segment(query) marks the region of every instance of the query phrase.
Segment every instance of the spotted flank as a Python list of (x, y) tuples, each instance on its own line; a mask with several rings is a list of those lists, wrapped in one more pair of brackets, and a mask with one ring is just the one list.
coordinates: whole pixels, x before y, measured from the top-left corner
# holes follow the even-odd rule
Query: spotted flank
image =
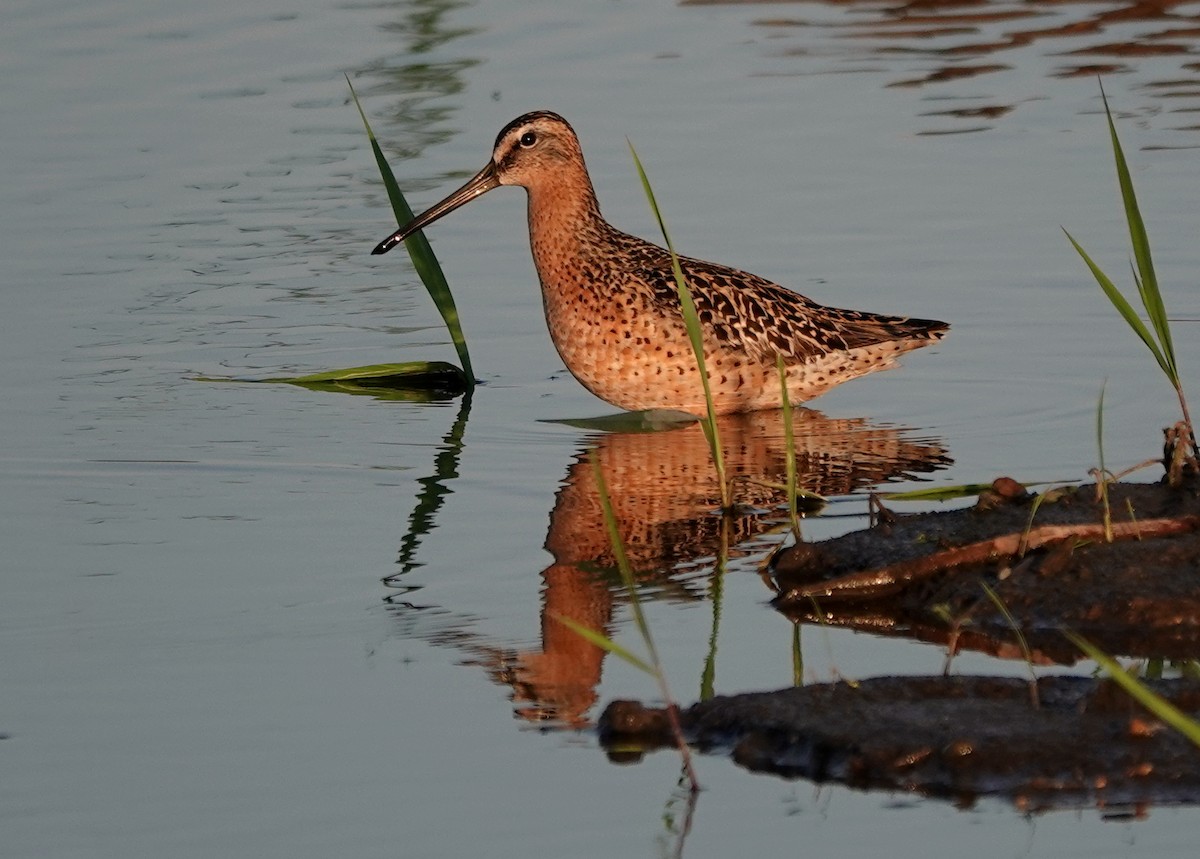
[[(567, 368), (586, 388), (613, 405), (630, 410), (661, 408), (703, 414), (706, 410), (698, 371), (682, 315), (668, 251), (610, 226), (601, 215), (577, 137), (569, 124), (557, 114), (540, 110), (514, 119), (498, 135), (490, 162), (465, 185), (380, 243), (372, 253), (385, 253), (413, 233), (469, 201), (503, 184), (527, 189), (530, 239), (551, 337)], [(791, 402), (805, 402), (850, 379), (895, 366), (898, 355), (940, 340), (950, 327), (945, 322), (882, 315), (825, 306), (751, 273), (683, 256), (679, 260), (701, 321), (707, 370), (715, 406), (719, 414), (780, 407), (782, 401), (775, 356), (783, 356)]]

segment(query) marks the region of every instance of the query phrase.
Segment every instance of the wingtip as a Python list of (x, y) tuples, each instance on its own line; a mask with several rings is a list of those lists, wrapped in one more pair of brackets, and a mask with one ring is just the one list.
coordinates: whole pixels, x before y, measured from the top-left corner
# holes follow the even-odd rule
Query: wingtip
[(926, 336), (934, 340), (940, 340), (948, 333), (951, 327), (949, 323), (940, 320), (918, 319), (910, 319), (909, 321), (918, 325), (921, 332)]

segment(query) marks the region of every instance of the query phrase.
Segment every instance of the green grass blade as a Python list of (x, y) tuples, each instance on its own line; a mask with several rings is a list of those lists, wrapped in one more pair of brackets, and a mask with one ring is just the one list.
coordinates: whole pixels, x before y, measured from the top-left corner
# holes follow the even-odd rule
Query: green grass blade
[(1118, 136), (1106, 96), (1101, 85), (1101, 91), (1115, 160), (1116, 170), (1139, 278), (1136, 278), (1140, 294), (1152, 326), (1156, 332), (1169, 368), (1168, 373), (1173, 383), (1176, 379), (1174, 350), (1164, 305), (1154, 269), (1147, 232), (1142, 218), (1126, 160)]
[[(621, 578), (630, 596), (631, 607), (637, 627), (646, 645), (652, 664), (657, 667), (660, 663), (651, 633), (639, 600), (632, 569), (621, 537), (605, 479), (594, 447), (589, 455), (596, 484), (605, 524)], [(655, 675), (663, 682), (661, 671), (655, 670)]]
[(443, 362), (412, 361), (412, 362), (389, 363), (331, 370), (297, 377), (280, 377), (263, 380), (270, 382), (284, 382), (296, 384), (339, 381), (385, 380), (393, 380), (399, 383), (410, 379), (413, 384), (443, 382), (455, 379), (461, 382), (460, 370), (453, 365)]
[(1158, 340), (1166, 365), (1164, 369), (1173, 385), (1179, 387), (1178, 371), (1170, 331), (1169, 321), (1158, 290), (1148, 288), (1136, 269), (1133, 260), (1130, 264), (1132, 277)]
[(705, 359), (701, 325), (690, 291), (646, 173), (633, 145), (629, 141), (629, 147), (642, 185), (654, 215), (659, 225), (672, 260), (672, 268), (681, 304), (682, 313), (701, 379), (707, 410), (707, 421), (703, 423), (705, 435), (708, 442), (720, 484), (723, 509), (731, 508), (731, 499), (726, 478), (723, 454)]
[(802, 625), (798, 622), (792, 622), (792, 645), (791, 649), (792, 659), (792, 683), (795, 688), (803, 685), (804, 673), (804, 663), (802, 643)]
[[(632, 570), (625, 550), (596, 448), (589, 450), (589, 456), (606, 527), (622, 579), (628, 592), (634, 617), (649, 657), (642, 670), (646, 670), (655, 677), (665, 704), (668, 719), (683, 761), (684, 769), (693, 793), (697, 792), (700, 788), (691, 760), (691, 754), (680, 725), (677, 705), (671, 693), (665, 672), (642, 608)], [(606, 647), (602, 642), (596, 641), (602, 647)]]
[[(455, 302), (444, 274), (432, 249), (422, 232), (417, 232), (404, 243), (417, 273), (433, 300), (446, 325), (462, 366), (468, 385), (475, 385), (475, 378)], [(365, 127), (377, 165), (399, 225), (403, 225), (413, 220), (414, 216), (401, 191), (379, 145), (348, 76), (347, 81), (354, 101)]]
[(193, 377), (193, 381), (244, 384), (291, 384), (322, 391), (367, 394), (376, 398), (412, 401), (429, 401), (461, 395), (469, 390), (462, 372), (457, 366), (444, 362), (413, 361), (346, 368), (290, 377), (247, 378), (227, 377)]
[(553, 618), (564, 625), (589, 642), (611, 653), (651, 676), (657, 676), (657, 672), (652, 666), (630, 651), (607, 636), (595, 630), (572, 619), (556, 613), (550, 613)]
[(1163, 679), (1164, 660), (1160, 657), (1153, 657), (1146, 661), (1142, 675), (1147, 679)]
[(1125, 297), (1106, 274), (1102, 271), (1073, 237), (1064, 228), (1064, 233), (1086, 264), (1110, 301), (1127, 323), (1151, 351), (1159, 365), (1173, 383), (1176, 378), (1175, 373), (1149, 330)]
[(776, 365), (781, 387), (781, 398), (784, 422), (786, 490), (788, 502), (789, 521), (795, 538), (800, 540), (800, 531), (797, 496), (797, 478), (796, 455), (794, 439), (794, 415), (791, 405), (787, 382), (787, 374), (782, 355), (776, 353)]
[(880, 494), (884, 500), (895, 501), (943, 501), (975, 496), (992, 489), (992, 483), (975, 483), (941, 487), (934, 487), (900, 492)]
[(1104, 406), (1106, 387), (1106, 379), (1101, 388), (1097, 410), (1096, 428), (1099, 460), (1099, 467), (1096, 480), (1102, 504), (1102, 517), (1105, 530), (1105, 536), (1106, 542), (1111, 543), (1113, 539), (1111, 509), (1108, 494), (1108, 482), (1109, 476), (1105, 465), (1103, 428), (1104, 424)]
[(1200, 747), (1200, 723), (1163, 698), (1137, 679), (1129, 674), (1113, 659), (1081, 636), (1071, 631), (1063, 631), (1064, 635), (1091, 659), (1098, 663), (1119, 686), (1156, 717), (1182, 734), (1195, 745)]
[(997, 592), (985, 582), (981, 582), (981, 586), (992, 603), (1001, 614), (1015, 636), (1022, 652), (1025, 663), (1030, 676), (1030, 689), (1032, 701), (1035, 708), (1041, 707), (1037, 684), (1037, 677), (1034, 668), (1032, 652), (1020, 626)]

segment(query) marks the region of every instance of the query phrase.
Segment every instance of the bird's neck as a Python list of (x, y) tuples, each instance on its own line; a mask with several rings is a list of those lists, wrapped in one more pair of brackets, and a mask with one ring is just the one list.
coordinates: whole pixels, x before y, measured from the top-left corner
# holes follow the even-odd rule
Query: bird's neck
[(564, 165), (564, 173), (556, 177), (554, 182), (529, 187), (528, 214), (530, 235), (536, 261), (540, 261), (539, 247), (546, 253), (575, 255), (588, 246), (595, 243), (607, 226), (602, 218), (592, 184), (585, 170), (575, 169), (573, 165)]

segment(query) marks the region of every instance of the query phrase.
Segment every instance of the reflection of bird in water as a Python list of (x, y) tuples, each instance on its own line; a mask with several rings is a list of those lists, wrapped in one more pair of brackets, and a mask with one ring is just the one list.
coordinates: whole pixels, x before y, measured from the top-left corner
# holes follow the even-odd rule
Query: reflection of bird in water
[[(559, 115), (541, 110), (512, 120), (498, 135), (490, 162), (468, 183), (381, 242), (372, 253), (381, 254), (449, 212), (500, 185), (518, 185), (528, 190), (530, 239), (551, 337), (568, 369), (588, 390), (618, 407), (633, 410), (657, 408), (705, 413), (699, 374), (683, 319), (668, 251), (611, 227), (602, 217), (574, 129)], [(782, 399), (775, 358), (783, 358), (792, 403), (807, 401), (850, 379), (894, 366), (897, 355), (941, 340), (949, 326), (943, 322), (881, 315), (824, 306), (751, 273), (683, 256), (679, 260), (701, 321), (708, 379), (718, 414), (779, 407)]]
[[(555, 562), (543, 571), (542, 649), (508, 657), (505, 681), (515, 686), (524, 718), (551, 719), (570, 725), (584, 724), (600, 676), (603, 653), (553, 618), (566, 617), (597, 630), (610, 629), (616, 579), (607, 572), (616, 564), (605, 526), (589, 455), (600, 463), (623, 541), (637, 576), (666, 583), (669, 574), (683, 564), (719, 554), (722, 542), (735, 547), (780, 524), (780, 515), (774, 508), (787, 502), (778, 486), (786, 479), (783, 416), (778, 411), (725, 416), (718, 420), (729, 473), (741, 478), (736, 495), (759, 508), (726, 519), (728, 532), (722, 536), (722, 518), (714, 513), (721, 495), (701, 426), (695, 424), (665, 433), (600, 435), (591, 454), (581, 454), (569, 469), (565, 483), (557, 496), (545, 545)], [(857, 489), (944, 468), (952, 462), (936, 442), (905, 440), (897, 429), (872, 426), (861, 420), (834, 420), (804, 408), (794, 413), (797, 468), (800, 488), (826, 496), (846, 495)]]
[[(719, 517), (711, 515), (720, 505), (721, 493), (701, 425), (693, 424), (675, 431), (644, 434), (612, 434), (599, 437), (595, 448), (628, 553), (634, 567), (654, 567), (713, 554), (717, 547)], [(814, 410), (797, 409), (792, 413), (799, 489), (829, 497), (849, 494), (858, 488), (935, 470), (951, 463), (943, 448), (935, 443), (906, 441), (897, 429), (873, 426), (861, 419), (831, 419)], [(780, 486), (786, 478), (783, 415), (778, 411), (722, 416), (719, 426), (729, 476), (737, 481), (735, 495), (740, 504), (760, 509), (735, 516), (731, 544), (741, 543), (775, 524), (764, 520), (764, 509), (787, 503)], [(613, 563), (589, 460), (583, 455), (571, 467), (552, 514), (546, 548), (560, 561)]]

